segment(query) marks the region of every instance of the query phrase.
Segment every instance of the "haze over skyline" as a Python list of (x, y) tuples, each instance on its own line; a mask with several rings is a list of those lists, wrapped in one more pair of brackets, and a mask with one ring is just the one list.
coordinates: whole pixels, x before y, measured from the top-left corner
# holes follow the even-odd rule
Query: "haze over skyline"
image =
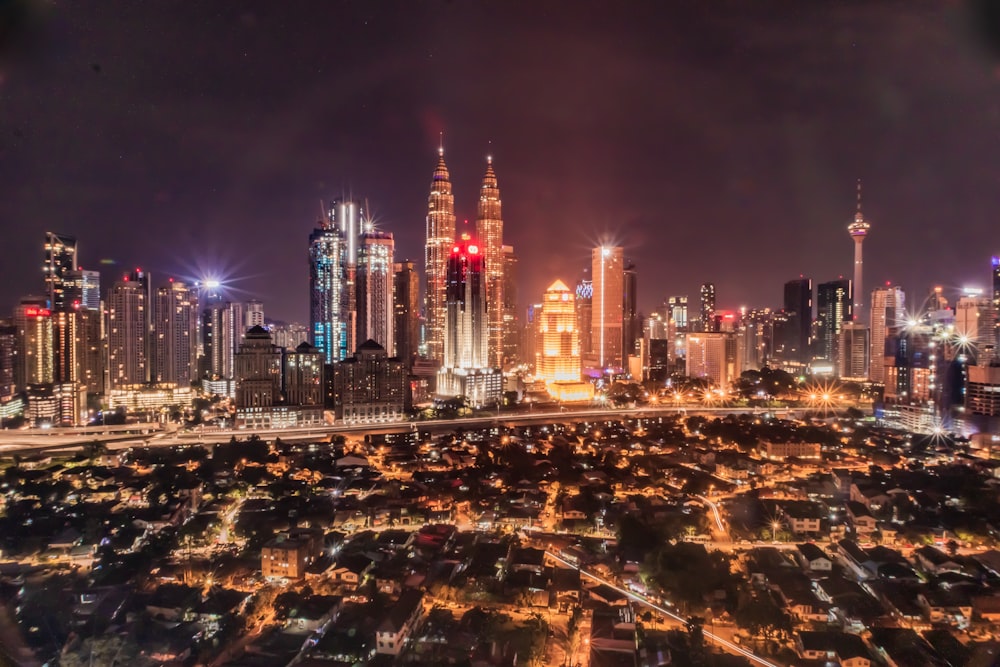
[(427, 195), (441, 130), (455, 191), (458, 222), (475, 219), (475, 203), (487, 153), (493, 154), (504, 206), (504, 240), (519, 255), (519, 304), (535, 303), (552, 280), (576, 281), (594, 246), (605, 239), (622, 245), (638, 266), (640, 304), (645, 313), (670, 294), (686, 294), (696, 303), (699, 282), (716, 283), (720, 308), (781, 305), (781, 284), (802, 274), (819, 283), (851, 274), (853, 246), (845, 229), (853, 217), (856, 178), (864, 180), (864, 213), (873, 226), (865, 247), (865, 288), (892, 280), (921, 300), (932, 284), (986, 286), (998, 212), (1000, 110), (996, 64), (974, 39), (962, 4), (928, 2), (651, 4), (620, 9), (609, 3), (382, 3), (201, 5), (112, 2), (96, 6), (36, 5), (37, 18), (21, 24), (6, 45), (0, 70), (0, 228), (4, 244), (0, 307), (7, 313), (21, 295), (41, 292), (42, 243), (46, 229), (77, 236), (85, 268), (101, 268), (105, 282), (135, 266), (188, 280), (214, 274), (236, 279), (239, 297), (261, 299), (270, 318), (306, 321), (308, 293), (307, 240), (323, 201), (349, 193), (368, 202), (382, 229), (395, 234), (398, 259), (413, 258), (422, 270)]

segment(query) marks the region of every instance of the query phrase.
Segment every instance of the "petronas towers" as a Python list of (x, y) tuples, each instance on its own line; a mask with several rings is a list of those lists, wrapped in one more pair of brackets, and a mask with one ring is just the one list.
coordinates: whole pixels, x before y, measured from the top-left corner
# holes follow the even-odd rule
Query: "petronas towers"
[(486, 170), (482, 180), (477, 207), (475, 238), (466, 233), (456, 235), (455, 201), (449, 173), (441, 147), (430, 189), (427, 218), (425, 256), (426, 281), (425, 304), (426, 322), (425, 337), (427, 358), (444, 363), (444, 343), (448, 326), (449, 260), (453, 253), (469, 251), (482, 256), (481, 280), (485, 288), (485, 316), (481, 321), (487, 341), (487, 367), (500, 369), (504, 362), (504, 263), (503, 224), (500, 192), (491, 157), (487, 158)]

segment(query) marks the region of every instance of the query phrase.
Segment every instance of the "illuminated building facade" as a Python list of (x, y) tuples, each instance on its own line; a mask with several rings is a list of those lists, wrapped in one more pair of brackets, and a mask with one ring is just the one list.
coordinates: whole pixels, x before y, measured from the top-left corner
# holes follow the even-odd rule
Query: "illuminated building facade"
[(596, 356), (597, 368), (603, 374), (609, 369), (620, 372), (627, 365), (623, 347), (623, 313), (625, 278), (623, 259), (623, 247), (600, 246), (592, 250), (592, 274), (593, 288), (592, 311), (592, 345)]
[(666, 316), (669, 322), (671, 322), (677, 331), (687, 331), (688, 327), (688, 296), (671, 296), (667, 298), (666, 309)]
[(836, 366), (838, 347), (837, 341), (841, 333), (843, 324), (853, 320), (851, 281), (841, 279), (818, 284), (817, 289), (817, 335), (814, 347), (816, 358), (831, 362)]
[(871, 346), (870, 341), (870, 331), (867, 326), (855, 321), (843, 323), (837, 343), (837, 356), (836, 373), (840, 378), (862, 381), (868, 379), (869, 375)]
[(905, 316), (905, 295), (902, 288), (891, 286), (877, 288), (872, 291), (872, 301), (870, 325), (871, 329), (871, 342), (869, 378), (874, 382), (885, 383), (885, 364), (886, 351), (885, 344), (889, 329), (897, 324), (902, 322)]
[(396, 357), (390, 357), (385, 349), (375, 341), (369, 340), (363, 343), (352, 357), (333, 365), (333, 380), (334, 406), (337, 419), (349, 423), (380, 423), (400, 421), (405, 418), (406, 384), (406, 370), (402, 361)]
[(17, 351), (18, 342), (17, 329), (12, 320), (0, 320), (0, 419), (6, 418), (2, 407), (12, 400), (16, 391), (15, 376), (15, 369), (18, 360)]
[(490, 365), (492, 360), (488, 347), (488, 335), (485, 272), (484, 261), (480, 246), (465, 236), (453, 245), (448, 262), (444, 351), (444, 362), (438, 378), (438, 394), (442, 396), (463, 396), (475, 407), (499, 402), (502, 390), (502, 375), (499, 369)]
[(274, 345), (270, 333), (258, 326), (249, 330), (234, 357), (236, 390), (235, 395), (236, 408), (271, 407), (281, 402), (282, 366), (282, 349)]
[[(861, 183), (859, 179), (857, 186), (857, 209), (853, 222), (849, 224), (848, 231), (855, 245), (854, 254), (853, 297), (854, 295), (853, 312), (856, 319), (864, 316), (865, 312), (863, 304), (863, 243), (870, 229), (870, 223), (863, 218), (861, 207)], [(872, 354), (872, 364), (875, 365), (875, 358)]]
[(382, 232), (369, 228), (360, 238), (358, 246), (357, 277), (357, 300), (358, 326), (357, 339), (364, 341), (370, 339), (375, 341), (391, 352), (396, 350), (394, 319), (393, 285), (395, 277), (393, 270), (394, 266), (394, 241), (391, 233)]
[(557, 280), (545, 291), (541, 310), (536, 323), (540, 343), (536, 353), (535, 377), (544, 381), (550, 394), (561, 401), (589, 400), (593, 398), (593, 384), (581, 381), (581, 363), (576, 323), (575, 294), (561, 280)]
[(203, 313), (202, 325), (204, 346), (204, 355), (203, 362), (206, 367), (203, 375), (209, 380), (220, 380), (230, 382), (235, 378), (235, 355), (240, 348), (247, 331), (246, 322), (246, 304), (239, 302), (213, 302)]
[(419, 315), (420, 299), (419, 278), (413, 261), (405, 260), (394, 264), (394, 333), (396, 344), (395, 355), (401, 359), (407, 368), (411, 367), (418, 352), (420, 341), (420, 319)]
[(314, 230), (310, 236), (310, 323), (309, 330), (312, 344), (323, 352), (328, 364), (341, 359), (346, 352), (346, 324), (340, 319), (341, 309), (343, 276), (340, 260), (344, 243), (337, 230), (331, 227), (326, 220), (322, 222), (323, 226)]
[(716, 315), (716, 289), (714, 283), (703, 283), (700, 288), (700, 318), (698, 331), (705, 332), (713, 332), (717, 331)]
[(283, 349), (283, 373), (282, 377), (284, 398), (286, 404), (298, 406), (322, 406), (324, 402), (323, 394), (324, 390), (324, 358), (321, 351), (305, 342), (292, 349)]
[(108, 296), (108, 323), (107, 327), (108, 349), (109, 389), (114, 390), (139, 388), (147, 384), (150, 378), (149, 332), (150, 326), (150, 305), (149, 276), (138, 269), (113, 284)]
[(486, 298), (489, 366), (499, 368), (503, 366), (504, 300), (503, 296), (504, 280), (503, 272), (504, 264), (502, 207), (497, 179), (493, 169), (492, 157), (488, 157), (486, 171), (482, 180), (477, 208), (476, 233), (481, 246), (486, 286)]
[(196, 351), (194, 343), (196, 333), (197, 321), (194, 298), (191, 291), (184, 283), (171, 280), (168, 284), (157, 289), (154, 307), (153, 337), (155, 341), (153, 379), (155, 383), (172, 387), (186, 387), (191, 384), (196, 366)]
[(46, 232), (45, 250), (44, 277), (49, 299), (49, 308), (60, 312), (70, 310), (74, 302), (79, 300), (80, 295), (75, 293), (70, 280), (70, 273), (77, 270), (77, 241), (74, 237), (50, 232)]
[(26, 297), (21, 299), (14, 311), (13, 323), (16, 330), (16, 361), (14, 365), (14, 384), (17, 391), (23, 391), (27, 385), (50, 384), (54, 382), (54, 365), (52, 312), (48, 305), (48, 300), (43, 297)]
[(709, 332), (688, 334), (687, 341), (686, 375), (690, 377), (708, 379), (713, 385), (726, 390), (732, 382), (739, 377), (743, 366), (743, 353), (742, 338), (734, 333)]
[(992, 299), (979, 295), (966, 295), (959, 298), (955, 310), (955, 332), (961, 351), (969, 356), (972, 363), (976, 363), (988, 346), (994, 346), (996, 341), (995, 336), (997, 324), (997, 312), (993, 305)]
[[(593, 323), (593, 281), (582, 279), (576, 284), (575, 297), (575, 305), (577, 316), (577, 323), (576, 327), (579, 338), (579, 346), (581, 358), (586, 365), (594, 356), (592, 329)], [(592, 365), (596, 368), (597, 362), (593, 361)]]
[(426, 220), (425, 267), (426, 284), (425, 301), (425, 340), (428, 359), (444, 361), (449, 256), (455, 240), (455, 224), (454, 201), (451, 182), (442, 147), (439, 151), (439, 159), (433, 175), (428, 202), (428, 212)]

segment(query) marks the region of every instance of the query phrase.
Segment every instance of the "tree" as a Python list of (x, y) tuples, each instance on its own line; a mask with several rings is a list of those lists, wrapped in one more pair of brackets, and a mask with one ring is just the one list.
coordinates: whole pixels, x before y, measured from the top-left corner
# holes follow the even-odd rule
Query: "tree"
[(791, 623), (788, 616), (776, 603), (771, 595), (767, 592), (751, 595), (743, 599), (741, 603), (737, 608), (734, 619), (738, 626), (747, 630), (755, 637), (762, 636), (768, 639), (781, 634), (791, 632)]

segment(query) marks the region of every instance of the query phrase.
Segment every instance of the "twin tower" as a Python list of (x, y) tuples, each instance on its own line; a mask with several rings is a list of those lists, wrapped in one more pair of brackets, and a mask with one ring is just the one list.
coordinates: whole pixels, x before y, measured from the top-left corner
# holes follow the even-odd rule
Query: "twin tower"
[(439, 148), (438, 160), (431, 182), (426, 223), (425, 266), (426, 276), (425, 309), (426, 317), (425, 340), (427, 357), (441, 364), (437, 391), (439, 395), (462, 395), (473, 404), (488, 404), (499, 400), (501, 389), (501, 368), (504, 355), (504, 268), (503, 227), (500, 192), (491, 157), (487, 157), (486, 170), (482, 180), (477, 207), (475, 235), (464, 233), (457, 235), (454, 196), (443, 148)]

